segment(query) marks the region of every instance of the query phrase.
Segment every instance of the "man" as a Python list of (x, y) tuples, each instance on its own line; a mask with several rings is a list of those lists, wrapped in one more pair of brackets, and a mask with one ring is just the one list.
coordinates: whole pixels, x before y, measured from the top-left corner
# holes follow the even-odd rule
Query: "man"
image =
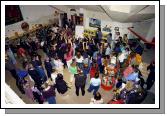
[(79, 89), (81, 89), (82, 95), (83, 97), (85, 94), (85, 88), (86, 78), (83, 73), (81, 69), (78, 69), (78, 74), (74, 75), (75, 80), (76, 94), (78, 97), (79, 95)]
[(101, 28), (98, 28), (96, 35), (95, 42), (96, 45), (100, 43), (102, 39), (103, 34), (102, 36)]
[(155, 81), (155, 61), (150, 62), (152, 63), (147, 67), (147, 70), (150, 70), (150, 72), (146, 81), (147, 86), (147, 90), (150, 90), (153, 85)]

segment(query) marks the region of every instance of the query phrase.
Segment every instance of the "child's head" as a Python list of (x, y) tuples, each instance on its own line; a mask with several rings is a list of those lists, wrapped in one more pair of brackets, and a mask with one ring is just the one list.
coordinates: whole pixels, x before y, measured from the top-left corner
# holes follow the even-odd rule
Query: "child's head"
[(94, 94), (94, 99), (97, 100), (101, 100), (101, 94), (98, 92), (96, 92), (95, 96)]

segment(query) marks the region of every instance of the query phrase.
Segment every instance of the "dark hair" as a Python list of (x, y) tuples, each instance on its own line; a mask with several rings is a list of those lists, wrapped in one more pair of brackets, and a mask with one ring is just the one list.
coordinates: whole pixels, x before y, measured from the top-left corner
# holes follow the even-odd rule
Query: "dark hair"
[(56, 80), (62, 80), (63, 79), (63, 75), (60, 73), (58, 73), (57, 76)]
[(99, 78), (99, 72), (97, 72), (96, 71), (95, 76), (96, 79)]
[(94, 96), (95, 101), (96, 100), (100, 100), (101, 99), (101, 95), (98, 91)]
[(101, 31), (101, 28), (98, 28), (98, 31)]
[(116, 97), (116, 100), (120, 100), (121, 98), (120, 94), (117, 93), (115, 97)]

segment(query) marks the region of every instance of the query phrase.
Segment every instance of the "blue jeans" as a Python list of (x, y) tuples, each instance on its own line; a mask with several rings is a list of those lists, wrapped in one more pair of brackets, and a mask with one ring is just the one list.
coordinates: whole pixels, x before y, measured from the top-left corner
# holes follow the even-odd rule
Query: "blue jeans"
[(90, 84), (89, 89), (88, 87), (88, 92), (92, 92), (94, 89), (93, 95), (95, 95), (99, 89), (101, 87), (99, 86), (94, 86)]
[(47, 99), (47, 100), (49, 104), (56, 104), (56, 101), (55, 96), (52, 96)]

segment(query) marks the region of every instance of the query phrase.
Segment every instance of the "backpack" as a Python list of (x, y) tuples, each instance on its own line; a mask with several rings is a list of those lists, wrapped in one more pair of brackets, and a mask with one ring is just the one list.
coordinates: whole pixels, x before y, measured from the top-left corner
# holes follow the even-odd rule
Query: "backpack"
[(56, 80), (56, 86), (54, 87), (56, 87), (58, 92), (62, 94), (66, 93), (69, 87), (68, 87), (66, 82), (63, 80)]

